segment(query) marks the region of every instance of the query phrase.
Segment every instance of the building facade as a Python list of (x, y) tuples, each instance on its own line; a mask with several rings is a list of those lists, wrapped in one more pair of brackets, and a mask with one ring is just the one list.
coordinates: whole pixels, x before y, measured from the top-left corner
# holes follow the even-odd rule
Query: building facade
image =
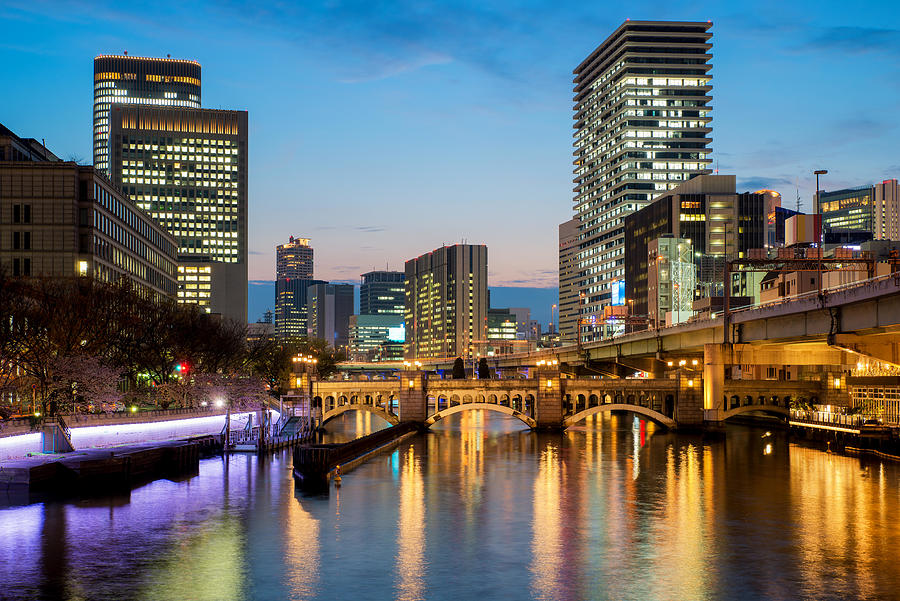
[(859, 187), (830, 191), (819, 191), (816, 196), (819, 212), (822, 216), (822, 226), (825, 231), (859, 231), (874, 232), (874, 197), (875, 191), (873, 186), (861, 186)]
[(361, 275), (359, 315), (390, 315), (403, 316), (405, 303), (404, 273), (393, 271), (372, 271)]
[(694, 262), (694, 250), (691, 240), (668, 236), (652, 240), (648, 246), (648, 327), (661, 327), (681, 323), (688, 320), (692, 315), (692, 308), (696, 283), (696, 266)]
[(201, 108), (201, 65), (195, 61), (166, 58), (152, 58), (121, 55), (101, 55), (94, 58), (93, 150), (93, 162), (96, 169), (110, 176), (109, 139), (110, 112), (114, 104), (138, 104), (168, 107)]
[(559, 285), (558, 318), (560, 339), (563, 344), (575, 343), (576, 338), (576, 328), (580, 313), (579, 271), (577, 259), (579, 242), (578, 219), (572, 219), (559, 225)]
[(735, 175), (703, 175), (684, 183), (640, 210), (625, 217), (625, 298), (633, 301), (633, 315), (650, 315), (648, 300), (649, 246), (651, 241), (669, 236), (689, 240), (692, 244), (698, 293), (703, 296), (720, 296), (724, 290), (724, 264), (727, 259), (747, 257), (749, 249), (764, 248), (767, 232), (767, 218), (765, 207), (769, 200), (764, 193), (737, 193)]
[(276, 247), (276, 278), (275, 327), (276, 335), (279, 340), (306, 337), (308, 325), (307, 303), (307, 289), (313, 281), (314, 271), (314, 252), (307, 238), (295, 238), (291, 235), (289, 242)]
[(308, 332), (308, 338), (316, 338), (324, 340), (336, 350), (347, 350), (349, 343), (349, 324), (354, 308), (354, 286), (350, 284), (337, 284), (317, 283), (309, 286), (307, 290)]
[[(623, 279), (627, 282), (625, 267), (625, 242), (624, 217), (644, 207), (656, 196), (696, 176), (709, 172), (711, 77), (711, 22), (690, 22), (625, 21), (574, 70), (574, 209), (579, 231), (577, 262), (578, 319), (602, 314), (604, 307), (614, 304), (614, 289), (621, 289)], [(560, 326), (570, 331), (573, 317), (560, 311)], [(583, 339), (602, 337), (603, 331), (584, 327)]]
[[(0, 161), (0, 267), (13, 276), (65, 277), (78, 275), (92, 277), (104, 282), (114, 282), (123, 277), (128, 278), (140, 293), (158, 300), (176, 298), (176, 240), (94, 168), (56, 160), (53, 153), (36, 151), (31, 160)], [(4, 135), (0, 137), (0, 156), (26, 159), (21, 149), (31, 144), (3, 128)]]
[(362, 314), (351, 316), (349, 322), (350, 356), (351, 360), (358, 361), (378, 362), (387, 361), (403, 361), (403, 346), (405, 339), (403, 316), (388, 314)]
[(873, 236), (874, 240), (900, 240), (900, 186), (897, 179), (890, 179), (874, 185), (874, 195)]
[(221, 314), (241, 323), (247, 323), (247, 216), (248, 210), (247, 179), (247, 112), (188, 108), (165, 108), (141, 105), (112, 105), (109, 121), (110, 127), (109, 138), (111, 179), (145, 211), (178, 239), (179, 301), (198, 304), (204, 311)]
[(485, 340), (488, 305), (487, 267), (487, 246), (459, 244), (440, 248), (405, 262), (405, 324), (406, 332), (405, 357), (409, 359), (470, 357), (474, 356), (474, 342)]

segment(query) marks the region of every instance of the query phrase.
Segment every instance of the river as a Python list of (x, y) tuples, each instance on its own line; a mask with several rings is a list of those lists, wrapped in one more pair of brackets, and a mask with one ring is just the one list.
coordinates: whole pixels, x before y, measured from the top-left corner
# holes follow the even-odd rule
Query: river
[[(626, 414), (596, 416), (563, 434), (534, 434), (508, 416), (473, 411), (449, 417), (426, 435), (417, 436), (344, 475), (343, 485), (326, 496), (305, 496), (295, 489), (289, 452), (261, 460), (247, 454), (201, 461), (199, 475), (177, 482), (162, 479), (133, 490), (130, 495), (0, 509), (0, 598), (70, 600), (339, 600), (644, 599), (892, 599), (900, 595), (900, 464), (833, 454), (788, 443), (784, 432), (730, 426), (721, 439), (671, 434)], [(387, 425), (374, 415), (347, 413), (330, 425), (332, 440), (343, 440)]]

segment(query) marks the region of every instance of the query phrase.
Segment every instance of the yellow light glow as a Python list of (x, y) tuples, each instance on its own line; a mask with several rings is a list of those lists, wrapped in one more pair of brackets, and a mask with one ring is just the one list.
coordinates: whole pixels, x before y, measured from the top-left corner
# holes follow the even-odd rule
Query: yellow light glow
[(692, 380), (688, 380), (687, 384), (689, 387), (693, 387), (694, 383), (695, 382), (691, 379)]
[(547, 388), (552, 388), (552, 380), (547, 379), (546, 384)]
[(834, 387), (836, 388), (840, 388), (841, 384), (841, 382), (840, 378), (835, 378), (834, 381)]

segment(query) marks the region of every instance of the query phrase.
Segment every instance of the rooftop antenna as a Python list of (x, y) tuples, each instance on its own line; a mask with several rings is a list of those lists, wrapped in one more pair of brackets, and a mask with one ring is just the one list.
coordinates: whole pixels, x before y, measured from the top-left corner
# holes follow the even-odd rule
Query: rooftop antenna
[(796, 181), (796, 209), (798, 213), (800, 213), (801, 207), (801, 198), (799, 192), (799, 176)]
[(124, 56), (127, 56), (128, 55), (128, 51), (126, 50), (123, 51)]
[(167, 58), (171, 58), (171, 54), (169, 53), (167, 53)]

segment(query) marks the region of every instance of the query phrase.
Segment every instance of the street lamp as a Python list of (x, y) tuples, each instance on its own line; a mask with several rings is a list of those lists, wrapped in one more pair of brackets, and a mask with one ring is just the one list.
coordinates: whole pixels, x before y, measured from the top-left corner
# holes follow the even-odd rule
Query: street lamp
[(556, 304), (552, 304), (551, 307), (551, 313), (550, 328), (551, 332), (553, 331), (554, 317), (554, 313), (557, 306)]
[(824, 251), (823, 250), (823, 216), (821, 211), (819, 195), (820, 191), (819, 180), (819, 176), (829, 173), (827, 170), (821, 169), (813, 171), (816, 177), (816, 182), (815, 207), (818, 218), (818, 263), (817, 270), (818, 292), (818, 296), (821, 302), (823, 292), (822, 283), (822, 263)]

